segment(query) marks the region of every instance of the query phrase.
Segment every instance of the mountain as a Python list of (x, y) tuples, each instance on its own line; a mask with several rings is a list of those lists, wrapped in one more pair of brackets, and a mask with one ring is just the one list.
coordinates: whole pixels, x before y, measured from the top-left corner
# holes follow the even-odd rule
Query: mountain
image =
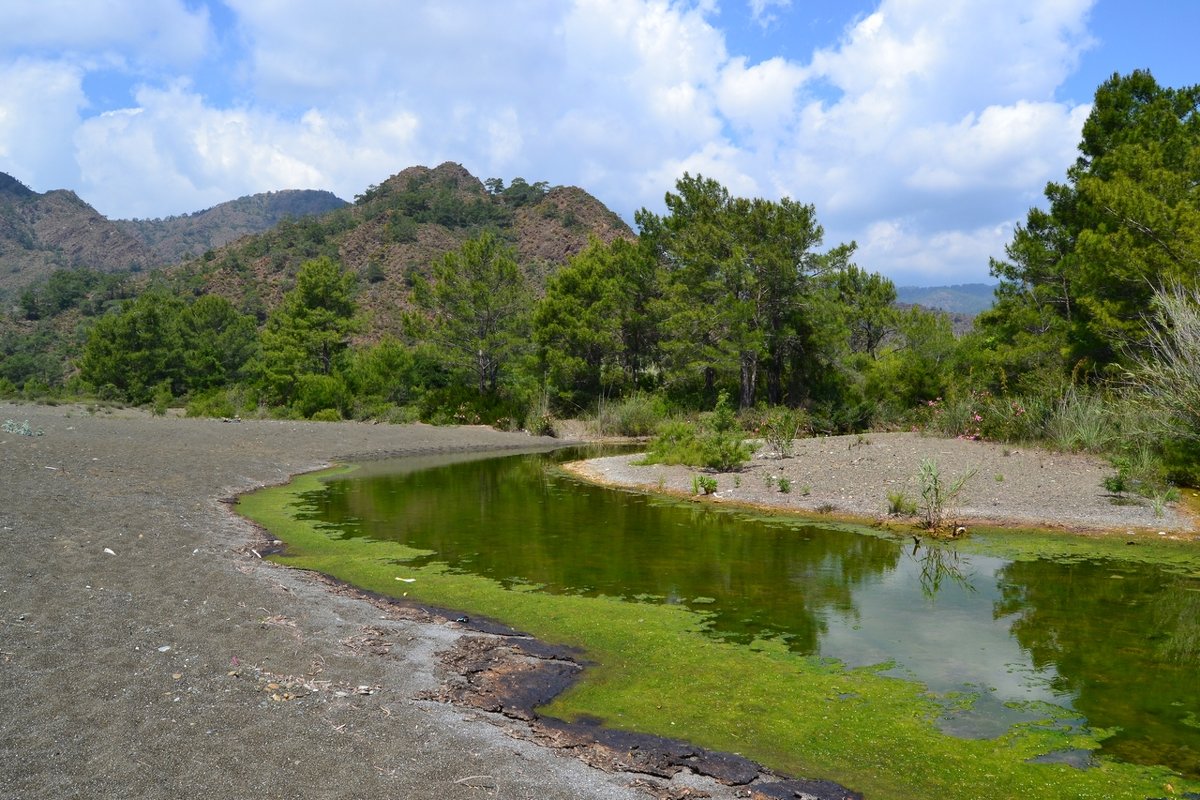
[(151, 252), (143, 243), (100, 214), (70, 190), (53, 190), (40, 195), (7, 174), (0, 173), (0, 291), (17, 289), (60, 268), (84, 266), (107, 272), (140, 270), (152, 264)]
[(510, 244), (536, 284), (586, 246), (591, 236), (607, 243), (618, 237), (634, 238), (630, 227), (588, 192), (576, 187), (549, 187), (543, 183), (529, 184), (518, 178), (508, 187), (490, 179), (487, 186), (459, 164), (448, 162), (435, 167), (413, 166), (364, 191), (353, 205), (301, 220), (285, 220), (267, 232), (244, 238), (168, 271), (177, 282), (197, 293), (218, 293), (260, 318), (281, 299), (303, 261), (326, 255), (360, 276), (358, 301), (371, 319), (371, 335), (399, 331), (399, 311), (409, 306), (411, 288), (417, 274), (428, 275), (433, 262), (488, 227)]
[(974, 316), (990, 308), (994, 301), (995, 284), (973, 283), (947, 286), (923, 287), (906, 286), (897, 288), (897, 299), (899, 303), (919, 305), (927, 308)]
[(11, 176), (0, 172), (0, 293), (11, 293), (61, 268), (87, 267), (104, 272), (135, 272), (179, 262), (249, 234), (267, 230), (285, 219), (318, 214), (348, 205), (328, 192), (303, 190), (284, 191), (248, 196), (193, 214), (156, 220), (113, 221), (106, 218), (70, 190), (54, 190), (38, 194)]
[(149, 247), (157, 264), (173, 264), (222, 246), (243, 236), (261, 232), (273, 227), (284, 219), (319, 215), (349, 205), (329, 191), (307, 190), (284, 190), (245, 196), (192, 214), (149, 220), (118, 220), (116, 225)]

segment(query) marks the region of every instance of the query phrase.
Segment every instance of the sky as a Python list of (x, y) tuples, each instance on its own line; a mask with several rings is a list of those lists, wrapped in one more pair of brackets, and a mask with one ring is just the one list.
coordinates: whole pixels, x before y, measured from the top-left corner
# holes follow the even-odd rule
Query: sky
[(0, 169), (40, 192), (67, 187), (110, 218), (153, 218), (197, 211), (246, 194), (292, 188), (327, 189), (348, 200), (408, 166), (459, 162), (476, 176), (582, 186), (632, 224), (636, 209), (664, 212), (663, 196), (685, 172), (717, 179), (736, 195), (813, 203), (828, 247), (854, 240), (857, 265), (909, 286), (989, 281), (989, 257), (1001, 258), (1015, 226), (1072, 163), (1095, 88), (1114, 73), (1148, 68), (1164, 87), (1200, 83), (1193, 38), (1200, 26), (1200, 1), (1180, 0), (338, 0), (0, 0)]

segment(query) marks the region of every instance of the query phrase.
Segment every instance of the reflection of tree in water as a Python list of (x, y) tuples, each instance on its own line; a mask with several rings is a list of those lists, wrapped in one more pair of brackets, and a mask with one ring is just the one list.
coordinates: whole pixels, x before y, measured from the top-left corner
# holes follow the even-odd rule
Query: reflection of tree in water
[(917, 562), (920, 568), (919, 577), (922, 592), (926, 599), (934, 599), (940, 591), (946, 580), (966, 591), (974, 592), (975, 588), (967, 571), (970, 567), (970, 561), (966, 556), (959, 553), (953, 546), (925, 541), (914, 537), (915, 542), (909, 556)]
[(403, 475), (334, 482), (322, 495), (307, 498), (315, 515), (329, 521), (350, 520), (344, 534), (394, 540), (437, 553), (427, 559), (505, 582), (536, 584), (548, 591), (610, 595), (682, 603), (708, 615), (707, 628), (720, 637), (745, 643), (759, 636), (781, 636), (798, 652), (816, 652), (825, 610), (855, 613), (852, 591), (862, 581), (894, 569), (901, 554), (894, 543), (860, 535), (822, 529), (770, 525), (741, 516), (546, 478), (544, 458), (522, 457), (470, 462)]
[(1054, 667), (1056, 691), (1075, 698), (1072, 704), (1095, 726), (1121, 728), (1100, 750), (1133, 763), (1164, 764), (1192, 776), (1200, 776), (1200, 732), (1195, 718), (1200, 708), (1200, 580), (1167, 575), (1157, 568), (1100, 562), (1063, 564), (1041, 561), (1010, 563), (998, 575), (1003, 598), (994, 609), (997, 617), (1013, 615), (1012, 632), (1038, 668)]

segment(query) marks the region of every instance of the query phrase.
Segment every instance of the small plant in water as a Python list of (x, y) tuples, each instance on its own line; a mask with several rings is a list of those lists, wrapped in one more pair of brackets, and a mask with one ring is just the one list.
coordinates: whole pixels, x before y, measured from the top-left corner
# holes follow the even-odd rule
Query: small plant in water
[(956, 480), (948, 484), (942, 478), (938, 464), (935, 459), (924, 459), (920, 465), (918, 476), (922, 498), (921, 511), (926, 528), (931, 531), (937, 531), (943, 527), (950, 510), (950, 506), (962, 490), (967, 481), (975, 474), (976, 469), (970, 469)]
[(693, 494), (699, 494), (710, 495), (715, 493), (718, 487), (718, 483), (716, 479), (710, 476), (698, 475), (694, 475), (692, 484)]

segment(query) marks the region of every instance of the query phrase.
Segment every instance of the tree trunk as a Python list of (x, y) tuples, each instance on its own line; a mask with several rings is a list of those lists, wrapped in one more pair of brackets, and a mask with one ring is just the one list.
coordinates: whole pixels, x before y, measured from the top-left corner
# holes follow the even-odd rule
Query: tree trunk
[(741, 410), (752, 408), (754, 404), (758, 367), (758, 354), (754, 352), (743, 352), (741, 356), (741, 373), (739, 406)]

